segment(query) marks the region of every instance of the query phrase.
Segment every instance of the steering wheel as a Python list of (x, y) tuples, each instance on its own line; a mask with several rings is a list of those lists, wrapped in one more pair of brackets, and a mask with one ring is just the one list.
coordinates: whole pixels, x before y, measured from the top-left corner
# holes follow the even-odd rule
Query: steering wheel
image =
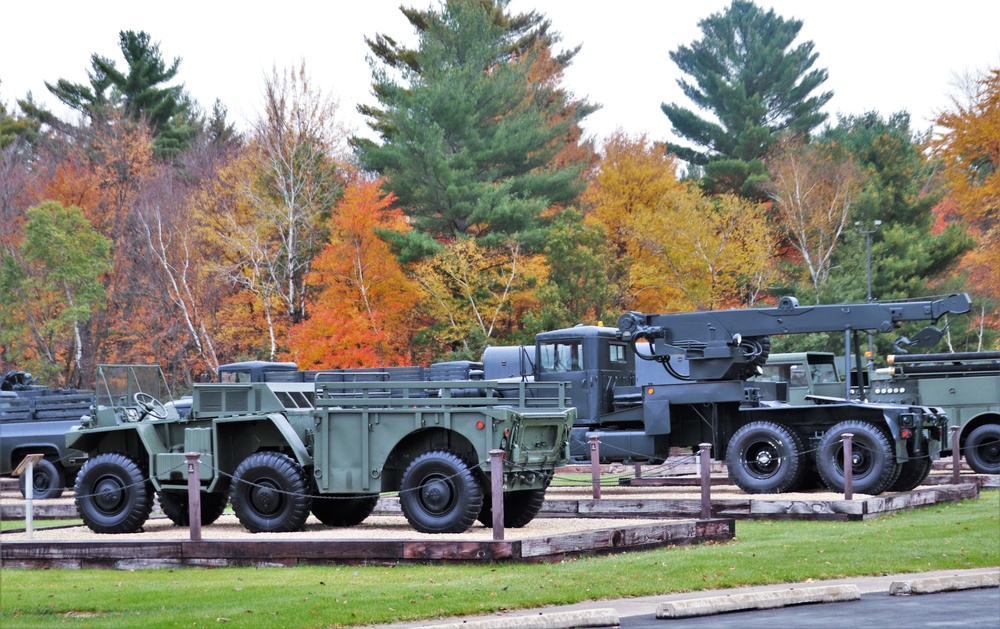
[(136, 392), (133, 397), (136, 403), (151, 416), (157, 419), (166, 419), (167, 415), (167, 411), (162, 403), (152, 396), (143, 392)]

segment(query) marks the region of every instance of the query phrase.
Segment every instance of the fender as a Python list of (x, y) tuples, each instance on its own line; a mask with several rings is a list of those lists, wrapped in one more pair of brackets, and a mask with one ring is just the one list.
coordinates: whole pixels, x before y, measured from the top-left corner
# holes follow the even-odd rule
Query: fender
[(214, 421), (216, 433), (215, 444), (219, 443), (217, 432), (220, 425), (235, 423), (266, 420), (271, 422), (292, 452), (298, 463), (304, 467), (313, 467), (313, 458), (302, 440), (292, 427), (285, 416), (280, 413), (270, 413), (265, 416), (242, 416), (220, 417)]

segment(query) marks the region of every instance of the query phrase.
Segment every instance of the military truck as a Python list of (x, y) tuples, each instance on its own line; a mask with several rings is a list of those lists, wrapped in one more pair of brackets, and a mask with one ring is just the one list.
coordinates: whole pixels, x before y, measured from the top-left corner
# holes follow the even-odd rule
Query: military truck
[[(878, 370), (869, 398), (874, 401), (899, 404), (917, 404), (938, 406), (945, 410), (954, 425), (959, 425), (959, 446), (967, 464), (976, 472), (986, 474), (1000, 474), (1000, 352), (968, 352), (964, 353), (898, 354), (886, 356), (889, 367)], [(942, 446), (942, 454), (950, 455), (952, 451), (951, 434), (947, 430)]]
[[(93, 392), (71, 388), (52, 388), (39, 384), (31, 374), (21, 371), (9, 371), (0, 381), (0, 475), (9, 476), (27, 454), (44, 454), (45, 458), (35, 464), (33, 472), (33, 499), (52, 499), (62, 495), (67, 484), (72, 482), (82, 463), (83, 453), (66, 447), (65, 433), (79, 423), (82, 416), (86, 414), (93, 400)], [(18, 478), (21, 494), (26, 495), (26, 478), (23, 474)]]
[[(713, 457), (726, 461), (731, 480), (748, 493), (781, 493), (809, 485), (814, 471), (831, 490), (844, 490), (843, 436), (853, 434), (852, 469), (854, 491), (872, 494), (913, 489), (925, 478), (940, 449), (948, 417), (938, 409), (919, 405), (867, 404), (850, 399), (849, 383), (840, 383), (841, 396), (817, 397), (815, 404), (797, 405), (780, 402), (783, 383), (749, 382), (768, 362), (771, 335), (843, 330), (848, 354), (856, 333), (871, 330), (888, 334), (906, 321), (935, 321), (944, 314), (968, 312), (971, 302), (968, 295), (955, 295), (942, 299), (920, 299), (895, 302), (801, 306), (793, 297), (780, 298), (777, 307), (661, 314), (628, 313), (619, 318), (617, 328), (581, 326), (537, 334), (535, 346), (489, 347), (483, 354), (484, 373), (503, 382), (523, 380), (539, 383), (571, 383), (571, 398), (578, 415), (571, 437), (571, 458), (585, 461), (589, 456), (589, 436), (600, 437), (600, 458), (609, 461), (665, 460), (673, 446), (697, 448), (699, 443), (711, 443)], [(922, 332), (913, 338), (935, 338), (932, 332)]]
[(75, 482), (76, 505), (86, 526), (99, 533), (137, 532), (150, 515), (154, 492), (165, 514), (178, 525), (190, 524), (186, 453), (200, 452), (199, 480), (202, 525), (216, 521), (229, 501), (243, 526), (252, 532), (300, 531), (311, 511), (324, 525), (351, 526), (362, 522), (373, 510), (381, 492), (398, 492), (402, 513), (416, 530), (428, 533), (465, 532), (476, 520), (492, 526), (490, 450), (502, 450), (504, 525), (521, 527), (535, 518), (555, 469), (567, 462), (569, 432), (575, 418), (566, 385), (541, 391), (528, 382), (500, 393), (496, 382), (434, 380), (384, 381), (376, 373), (313, 372), (310, 381), (286, 368), (286, 378), (254, 383), (232, 370), (233, 381), (194, 385), (190, 410), (184, 418), (159, 401), (170, 397), (162, 372), (155, 366), (99, 365), (95, 402), (89, 415), (66, 435), (67, 445), (89, 454)]

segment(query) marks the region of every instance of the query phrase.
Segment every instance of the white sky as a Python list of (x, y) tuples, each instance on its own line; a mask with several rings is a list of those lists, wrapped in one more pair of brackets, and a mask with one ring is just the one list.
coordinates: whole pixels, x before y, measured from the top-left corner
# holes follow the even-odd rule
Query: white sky
[[(258, 115), (265, 75), (275, 66), (280, 70), (304, 62), (315, 85), (340, 100), (342, 121), (359, 133), (367, 133), (363, 117), (355, 111), (357, 103), (376, 104), (370, 92), (371, 76), (364, 39), (380, 33), (413, 44), (413, 30), (398, 9), (400, 5), (426, 8), (432, 0), (263, 1), (177, 0), (166, 3), (107, 0), (96, 2), (56, 0), (41, 4), (18, 2), (3, 6), (0, 30), (0, 101), (11, 106), (30, 91), (36, 100), (68, 118), (69, 114), (43, 85), (61, 78), (86, 84), (92, 52), (114, 59), (120, 68), (125, 68), (118, 46), (119, 30), (146, 30), (159, 45), (164, 59), (182, 58), (178, 79), (206, 111), (218, 97), (228, 108), (230, 120), (243, 129)], [(915, 129), (924, 130), (957, 93), (959, 77), (1000, 65), (1000, 3), (995, 0), (814, 0), (755, 0), (763, 8), (773, 8), (778, 15), (804, 21), (797, 43), (812, 40), (819, 55), (815, 67), (828, 69), (829, 79), (820, 89), (835, 91), (826, 109), (830, 115), (909, 110)], [(570, 91), (604, 107), (584, 122), (585, 133), (600, 139), (620, 128), (631, 134), (645, 133), (653, 140), (675, 139), (660, 104), (669, 101), (693, 108), (676, 85), (682, 75), (667, 53), (702, 37), (697, 21), (726, 8), (730, 0), (512, 0), (510, 8), (516, 12), (536, 10), (547, 16), (562, 37), (562, 49), (583, 44), (563, 82)]]

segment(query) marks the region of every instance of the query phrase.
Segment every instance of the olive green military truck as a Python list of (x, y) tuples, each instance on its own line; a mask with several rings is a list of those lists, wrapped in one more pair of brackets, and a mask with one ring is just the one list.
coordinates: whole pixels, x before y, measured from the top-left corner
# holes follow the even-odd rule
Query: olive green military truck
[(190, 412), (183, 418), (159, 401), (171, 398), (159, 367), (99, 365), (95, 401), (90, 414), (66, 435), (67, 445), (89, 455), (75, 483), (76, 505), (85, 524), (98, 533), (136, 532), (150, 516), (155, 492), (164, 512), (178, 525), (190, 524), (187, 453), (199, 452), (200, 520), (205, 526), (218, 519), (229, 501), (243, 526), (252, 532), (284, 532), (302, 529), (310, 513), (329, 526), (353, 526), (371, 514), (381, 492), (398, 492), (402, 513), (416, 530), (428, 533), (465, 532), (477, 520), (492, 526), (490, 450), (502, 450), (504, 526), (523, 526), (537, 514), (555, 469), (568, 461), (569, 434), (575, 417), (564, 387), (537, 392), (532, 384), (505, 385), (483, 380), (386, 382), (360, 373), (316, 373), (312, 382), (232, 382), (194, 385)]

